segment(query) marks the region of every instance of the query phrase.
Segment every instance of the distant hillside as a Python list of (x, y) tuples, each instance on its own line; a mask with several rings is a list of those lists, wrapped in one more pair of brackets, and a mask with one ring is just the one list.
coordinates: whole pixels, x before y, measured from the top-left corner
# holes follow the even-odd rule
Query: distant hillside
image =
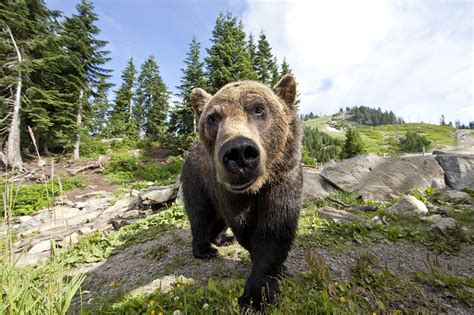
[(344, 112), (329, 116), (322, 116), (305, 121), (305, 126), (316, 128), (321, 131), (325, 132), (331, 136), (340, 139), (345, 139), (345, 131), (349, 128), (358, 128), (366, 145), (369, 152), (380, 153), (398, 153), (398, 140), (405, 135), (407, 131), (412, 130), (427, 137), (432, 142), (431, 150), (455, 145), (455, 128), (448, 126), (444, 126), (420, 123), (413, 123), (393, 124), (374, 126), (367, 126), (348, 120), (348, 114)]
[[(354, 107), (346, 107), (345, 111), (348, 120), (356, 122), (364, 125), (373, 126), (392, 124), (400, 124), (405, 123), (401, 117), (397, 117), (392, 111), (383, 111), (379, 108), (373, 108), (365, 106), (356, 106)], [(341, 107), (341, 113), (344, 112)]]

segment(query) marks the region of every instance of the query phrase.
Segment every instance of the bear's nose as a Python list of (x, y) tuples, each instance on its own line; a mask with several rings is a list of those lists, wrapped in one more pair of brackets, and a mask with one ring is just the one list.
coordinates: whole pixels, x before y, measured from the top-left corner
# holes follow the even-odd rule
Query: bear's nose
[(254, 170), (258, 166), (260, 157), (258, 146), (250, 138), (241, 137), (229, 141), (224, 144), (221, 149), (219, 153), (219, 157), (225, 168), (231, 173), (241, 175), (247, 175), (248, 171)]

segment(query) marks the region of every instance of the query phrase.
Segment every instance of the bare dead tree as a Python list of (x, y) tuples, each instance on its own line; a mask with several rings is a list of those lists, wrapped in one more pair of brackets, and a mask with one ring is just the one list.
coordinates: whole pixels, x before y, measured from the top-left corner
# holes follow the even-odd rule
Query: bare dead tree
[(80, 130), (82, 126), (82, 103), (84, 94), (84, 90), (82, 88), (80, 91), (79, 97), (78, 108), (76, 116), (77, 133), (76, 137), (76, 141), (74, 147), (73, 157), (74, 161), (78, 161), (80, 158), (80, 145), (81, 143)]
[[(6, 144), (6, 149), (5, 158), (7, 167), (22, 170), (23, 166), (23, 163), (21, 155), (20, 140), (20, 112), (21, 106), (22, 84), (22, 75), (20, 66), (23, 61), (20, 50), (12, 33), (8, 25), (4, 24), (5, 31), (12, 43), (17, 57), (18, 67), (18, 72), (16, 82), (16, 88), (13, 100), (13, 106), (11, 114), (11, 120), (8, 131), (8, 136)], [(9, 116), (3, 119), (9, 118)]]

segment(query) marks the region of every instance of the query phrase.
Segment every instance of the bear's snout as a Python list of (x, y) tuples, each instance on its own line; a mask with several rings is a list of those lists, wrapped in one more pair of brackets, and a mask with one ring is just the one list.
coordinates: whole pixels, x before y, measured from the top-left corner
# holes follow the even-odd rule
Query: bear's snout
[(240, 137), (228, 141), (220, 148), (219, 155), (219, 161), (223, 166), (226, 172), (228, 173), (226, 177), (229, 179), (229, 184), (233, 190), (244, 190), (254, 183), (256, 179), (259, 175), (258, 168), (260, 161), (260, 152), (256, 143), (251, 139), (244, 137)]

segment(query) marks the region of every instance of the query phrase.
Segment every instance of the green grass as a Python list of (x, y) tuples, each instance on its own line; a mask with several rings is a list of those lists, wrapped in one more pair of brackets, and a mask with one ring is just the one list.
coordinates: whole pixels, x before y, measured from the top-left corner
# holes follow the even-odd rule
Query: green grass
[[(76, 267), (82, 264), (103, 261), (121, 249), (132, 245), (138, 242), (143, 242), (155, 238), (169, 230), (171, 227), (178, 228), (185, 227), (187, 222), (183, 207), (180, 202), (175, 202), (170, 208), (155, 215), (147, 217), (132, 224), (124, 227), (117, 231), (105, 232), (96, 232), (89, 235), (73, 248), (61, 254), (61, 259), (69, 268)], [(152, 255), (159, 255), (156, 251)]]
[(458, 277), (447, 274), (443, 272), (436, 266), (432, 266), (427, 272), (419, 272), (415, 273), (417, 279), (426, 284), (433, 286), (443, 295), (448, 298), (454, 298), (458, 299), (462, 301), (470, 306), (474, 306), (474, 277)]
[[(31, 184), (17, 183), (19, 184), (10, 184), (6, 181), (0, 185), (0, 201), (3, 205), (3, 196), (6, 195), (11, 204), (10, 206), (14, 215), (29, 215), (34, 213), (39, 210), (44, 209), (53, 204), (55, 198), (59, 196), (64, 192), (80, 187), (84, 187), (85, 183), (83, 179), (79, 177), (75, 177), (71, 178), (62, 178), (64, 179), (55, 178), (50, 180), (45, 183)], [(4, 214), (1, 210), (0, 214)]]
[[(67, 276), (65, 264), (59, 257), (56, 250), (52, 249), (51, 258), (48, 264), (43, 264), (21, 268), (17, 266), (18, 258), (14, 252), (13, 245), (15, 238), (14, 231), (11, 225), (11, 218), (16, 214), (32, 213), (36, 210), (50, 205), (55, 197), (60, 195), (62, 191), (83, 185), (83, 181), (77, 178), (61, 180), (51, 180), (43, 184), (16, 185), (5, 181), (1, 187), (2, 204), (0, 226), (0, 314), (66, 314), (76, 293), (84, 279), (86, 275)], [(52, 239), (52, 247), (55, 248), (55, 243)]]
[(113, 154), (111, 160), (105, 165), (104, 174), (108, 180), (114, 183), (131, 183), (143, 181), (150, 181), (155, 182), (156, 185), (167, 185), (175, 183), (177, 180), (184, 160), (180, 157), (171, 157), (169, 163), (154, 163), (152, 162), (144, 163), (138, 158), (132, 155), (127, 151), (118, 151)]
[[(354, 205), (374, 205), (378, 206), (378, 211), (368, 213), (357, 211), (352, 211), (366, 221), (348, 222), (335, 223), (318, 216), (317, 208), (328, 206), (341, 209), (324, 198), (318, 198), (313, 202), (306, 205), (300, 219), (300, 228), (298, 232), (297, 245), (302, 246), (309, 244), (316, 246), (324, 246), (340, 250), (346, 249), (359, 244), (371, 244), (380, 243), (384, 244), (405, 243), (415, 243), (426, 246), (437, 253), (456, 254), (461, 250), (463, 244), (472, 243), (472, 238), (459, 228), (442, 233), (437, 230), (429, 230), (431, 223), (426, 222), (415, 216), (410, 218), (386, 213), (385, 209), (395, 202), (396, 198), (387, 203), (364, 202), (353, 194), (343, 193), (337, 193), (332, 197), (347, 204)], [(472, 210), (466, 210), (461, 212), (455, 211), (449, 211), (450, 215), (468, 226), (472, 226)], [(435, 194), (429, 189), (425, 192), (412, 192), (418, 199), (426, 200)], [(380, 224), (370, 220), (376, 216), (383, 219), (389, 224)]]
[[(363, 140), (367, 147), (368, 152), (377, 153), (384, 153), (395, 154), (399, 152), (398, 144), (398, 140), (406, 134), (410, 130), (415, 131), (420, 134), (426, 136), (431, 142), (431, 149), (435, 149), (444, 146), (451, 146), (455, 144), (455, 129), (451, 127), (420, 123), (409, 123), (392, 125), (366, 126), (345, 120), (335, 118), (332, 122), (337, 128), (345, 130), (350, 127), (357, 127), (361, 134)], [(327, 132), (328, 121), (332, 120), (330, 116), (322, 116), (306, 121), (304, 125), (316, 128), (338, 138), (345, 139), (345, 132)]]

